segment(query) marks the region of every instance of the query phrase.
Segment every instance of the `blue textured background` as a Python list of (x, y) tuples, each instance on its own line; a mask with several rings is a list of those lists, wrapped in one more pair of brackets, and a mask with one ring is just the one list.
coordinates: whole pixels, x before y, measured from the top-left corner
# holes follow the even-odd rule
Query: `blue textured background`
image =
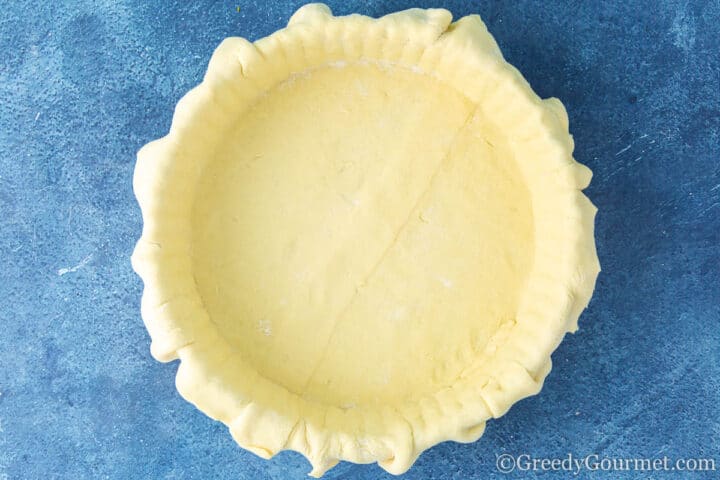
[[(225, 428), (202, 415), (179, 397), (174, 388), (175, 364), (159, 364), (149, 356), (149, 340), (139, 316), (140, 281), (131, 270), (129, 256), (141, 230), (141, 217), (130, 186), (137, 149), (167, 132), (174, 105), (185, 92), (200, 81), (212, 51), (225, 36), (241, 35), (255, 40), (283, 26), (301, 1), (184, 2), (86, 1), (55, 2), (15, 1), (0, 5), (0, 407), (0, 479), (141, 479), (301, 479), (310, 467), (297, 453), (283, 453), (268, 463), (236, 447)], [(540, 395), (519, 402), (506, 416), (489, 424), (484, 438), (471, 445), (444, 443), (425, 453), (404, 479), (480, 479), (505, 477), (495, 469), (495, 456), (502, 453), (555, 457), (575, 455), (714, 457), (720, 470), (720, 1), (612, 2), (400, 1), (330, 2), (338, 15), (357, 11), (376, 16), (412, 6), (444, 6), (458, 16), (480, 12), (510, 62), (518, 66), (541, 96), (557, 96), (567, 104), (578, 158), (596, 173), (587, 193), (599, 208), (596, 243), (603, 268), (591, 306), (580, 319), (581, 331), (565, 340), (553, 357), (554, 368)], [(340, 464), (328, 478), (390, 479), (379, 467)], [(645, 478), (649, 475), (594, 473), (586, 478)], [(675, 478), (718, 478), (718, 472)]]

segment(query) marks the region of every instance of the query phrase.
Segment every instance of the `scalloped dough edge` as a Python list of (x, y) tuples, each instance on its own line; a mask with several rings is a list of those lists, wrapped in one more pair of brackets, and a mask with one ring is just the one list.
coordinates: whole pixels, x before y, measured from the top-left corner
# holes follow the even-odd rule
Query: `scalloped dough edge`
[[(424, 450), (443, 441), (473, 442), (482, 435), (487, 419), (502, 416), (517, 400), (538, 393), (551, 367), (550, 356), (567, 332), (576, 331), (578, 318), (589, 302), (600, 269), (595, 249), (593, 228), (596, 209), (581, 191), (590, 183), (591, 171), (572, 158), (573, 142), (569, 134), (567, 113), (559, 99), (539, 99), (519, 72), (505, 61), (496, 43), (477, 14), (452, 22), (451, 13), (442, 9), (411, 9), (375, 19), (359, 15), (335, 17), (324, 4), (307, 4), (292, 16), (287, 27), (253, 43), (237, 37), (225, 39), (213, 55), (203, 82), (178, 102), (168, 135), (141, 148), (132, 184), (143, 213), (143, 233), (132, 256), (132, 265), (145, 284), (140, 313), (152, 338), (151, 354), (163, 362), (181, 358), (176, 381), (180, 394), (209, 416), (225, 423), (239, 445), (266, 459), (287, 448), (307, 456), (313, 467), (311, 476), (320, 476), (340, 460), (362, 463), (376, 462), (391, 474), (402, 474)], [(558, 220), (549, 227), (539, 220), (536, 224), (536, 264), (531, 275), (536, 286), (524, 296), (515, 319), (502, 325), (484, 352), (483, 367), (469, 367), (454, 385), (399, 409), (391, 406), (348, 411), (307, 401), (258, 374), (241, 360), (214, 328), (197, 293), (191, 273), (189, 234), (194, 185), (204, 166), (199, 159), (217, 144), (230, 113), (228, 105), (245, 105), (293, 73), (339, 61), (368, 60), (412, 67), (457, 89), (486, 110), (518, 149), (532, 150), (534, 161), (522, 166), (533, 195), (535, 216), (551, 215)]]

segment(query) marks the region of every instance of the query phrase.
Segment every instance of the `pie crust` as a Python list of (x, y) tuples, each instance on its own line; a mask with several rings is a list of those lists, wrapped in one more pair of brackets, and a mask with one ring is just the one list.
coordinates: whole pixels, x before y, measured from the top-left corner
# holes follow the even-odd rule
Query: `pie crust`
[(518, 399), (538, 393), (551, 367), (550, 356), (567, 331), (576, 331), (578, 317), (590, 298), (599, 269), (593, 238), (594, 205), (580, 191), (590, 183), (591, 171), (573, 159), (566, 112), (558, 99), (539, 99), (518, 71), (506, 62), (478, 15), (467, 16), (453, 23), (449, 11), (412, 9), (376, 19), (358, 15), (334, 17), (324, 4), (300, 7), (285, 28), (252, 44), (243, 38), (226, 38), (213, 54), (204, 80), (178, 103), (169, 134), (140, 149), (133, 185), (143, 213), (144, 229), (131, 261), (145, 283), (141, 313), (152, 339), (151, 354), (160, 361), (181, 360), (176, 382), (180, 394), (208, 415), (226, 424), (239, 445), (267, 459), (286, 448), (304, 454), (313, 465), (311, 475), (320, 476), (340, 460), (378, 464), (393, 475), (406, 471), (422, 451), (442, 441), (473, 442), (481, 436), (487, 419), (502, 416)]

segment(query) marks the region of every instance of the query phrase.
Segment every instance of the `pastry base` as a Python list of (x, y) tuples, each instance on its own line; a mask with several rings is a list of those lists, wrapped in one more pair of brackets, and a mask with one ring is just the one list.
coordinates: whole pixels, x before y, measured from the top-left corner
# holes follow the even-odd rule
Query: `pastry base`
[(531, 264), (534, 245), (530, 197), (505, 139), (465, 96), (425, 74), (396, 66), (355, 62), (300, 72), (270, 91), (240, 118), (200, 181), (193, 219), (193, 270), (202, 301), (222, 336), (263, 376), (308, 399), (342, 408), (370, 404), (401, 404), (452, 385), (485, 346), (500, 324), (515, 317), (520, 292)]

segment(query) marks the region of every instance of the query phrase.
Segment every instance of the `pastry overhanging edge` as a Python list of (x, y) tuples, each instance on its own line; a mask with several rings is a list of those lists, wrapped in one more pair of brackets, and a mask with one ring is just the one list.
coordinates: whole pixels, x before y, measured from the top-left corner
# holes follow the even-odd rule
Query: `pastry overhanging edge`
[[(235, 440), (243, 447), (267, 459), (285, 448), (304, 454), (312, 464), (314, 476), (320, 476), (340, 460), (378, 464), (392, 474), (404, 473), (423, 450), (448, 439), (468, 443), (481, 437), (487, 419), (502, 416), (515, 401), (538, 392), (551, 367), (550, 356), (567, 332), (576, 330), (578, 317), (588, 304), (599, 269), (594, 242), (593, 226), (596, 209), (581, 191), (589, 184), (591, 172), (572, 158), (573, 143), (564, 106), (556, 99), (540, 100), (520, 74), (504, 60), (497, 45), (478, 16), (464, 17), (453, 23), (449, 11), (412, 9), (375, 19), (358, 15), (335, 17), (323, 4), (309, 4), (296, 11), (286, 28), (253, 43), (235, 37), (224, 40), (213, 55), (203, 82), (178, 102), (169, 134), (141, 148), (132, 184), (143, 214), (143, 233), (132, 256), (133, 267), (145, 283), (141, 306), (142, 316), (152, 339), (151, 354), (160, 361), (181, 360), (176, 382), (181, 395), (211, 417), (228, 425)], [(493, 112), (490, 118), (507, 133), (517, 151), (533, 152), (535, 162), (524, 166), (526, 180), (533, 189), (533, 211), (536, 218), (536, 262), (516, 319), (504, 323), (487, 345), (480, 369), (469, 367), (454, 385), (406, 405), (347, 410), (308, 401), (261, 376), (242, 361), (219, 334), (204, 309), (192, 278), (189, 237), (193, 186), (204, 166), (197, 158), (207, 158), (225, 130), (223, 120), (233, 113), (227, 105), (246, 105), (293, 72), (340, 61), (354, 61), (366, 59), (420, 69), (472, 98), (482, 99), (482, 109)], [(543, 224), (548, 217), (556, 229)]]

